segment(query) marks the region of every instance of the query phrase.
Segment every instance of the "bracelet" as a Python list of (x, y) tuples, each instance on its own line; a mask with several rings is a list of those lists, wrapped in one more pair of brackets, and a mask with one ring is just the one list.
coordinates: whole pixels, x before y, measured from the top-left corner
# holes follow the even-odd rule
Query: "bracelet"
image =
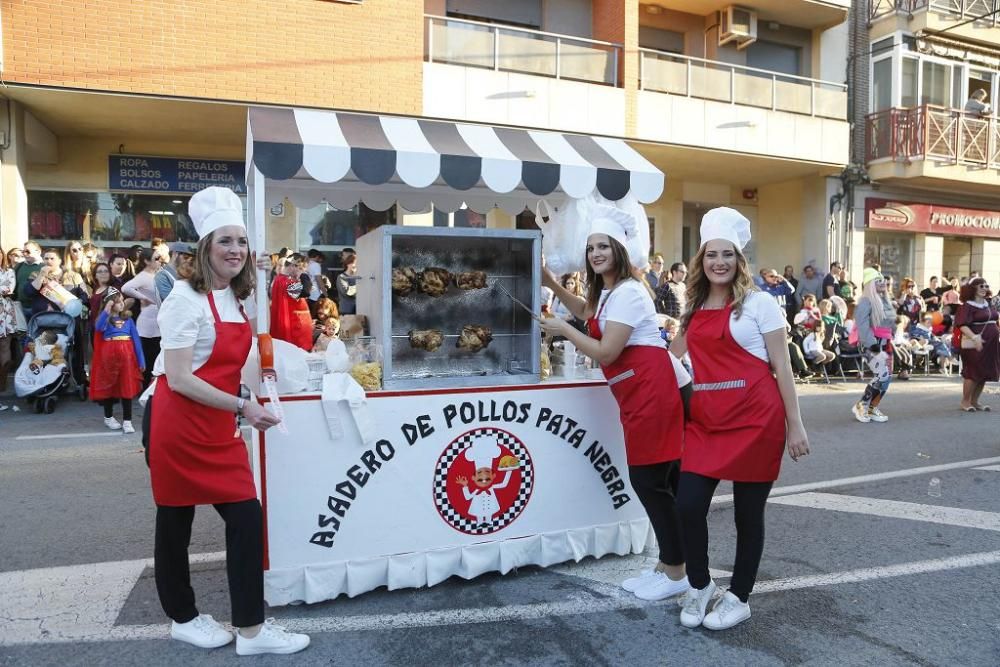
[(237, 402), (237, 407), (236, 412), (238, 415), (242, 415), (246, 404), (246, 399), (242, 398), (243, 397), (238, 397)]

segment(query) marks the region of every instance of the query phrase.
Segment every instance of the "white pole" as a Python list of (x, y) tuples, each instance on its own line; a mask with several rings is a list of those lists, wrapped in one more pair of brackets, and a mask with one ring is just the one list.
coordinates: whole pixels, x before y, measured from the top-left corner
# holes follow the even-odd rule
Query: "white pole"
[[(254, 164), (252, 174), (252, 180), (248, 187), (248, 204), (251, 229), (251, 241), (259, 259), (268, 256), (266, 240), (266, 208), (265, 201), (266, 179)], [(265, 333), (269, 332), (269, 314), (267, 289), (268, 281), (268, 270), (257, 270), (256, 304), (257, 310), (257, 333)]]

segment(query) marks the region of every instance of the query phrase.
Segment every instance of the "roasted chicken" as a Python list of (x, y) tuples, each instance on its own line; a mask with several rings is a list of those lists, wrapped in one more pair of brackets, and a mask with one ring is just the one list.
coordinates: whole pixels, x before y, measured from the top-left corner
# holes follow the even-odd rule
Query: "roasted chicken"
[(469, 290), (482, 289), (487, 287), (487, 274), (482, 271), (471, 271), (458, 273), (454, 275), (454, 282), (456, 287), (463, 290)]
[(492, 340), (492, 332), (490, 328), (477, 325), (464, 325), (455, 347), (474, 353), (486, 348)]
[(401, 296), (405, 296), (412, 292), (417, 286), (418, 275), (416, 271), (408, 266), (403, 268), (394, 268), (392, 271), (392, 279), (391, 284), (393, 293)]
[(410, 347), (420, 349), (430, 352), (434, 352), (443, 344), (444, 338), (442, 331), (434, 329), (426, 330), (412, 330), (408, 332)]
[(433, 297), (441, 297), (447, 290), (451, 281), (451, 274), (447, 269), (431, 267), (423, 270), (420, 274), (418, 282), (418, 289), (422, 292)]

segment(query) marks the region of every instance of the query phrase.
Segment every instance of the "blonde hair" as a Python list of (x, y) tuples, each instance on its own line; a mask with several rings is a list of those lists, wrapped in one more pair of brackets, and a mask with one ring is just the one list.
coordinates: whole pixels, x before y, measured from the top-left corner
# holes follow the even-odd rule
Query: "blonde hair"
[[(687, 309), (681, 316), (681, 332), (687, 332), (693, 313), (698, 311), (704, 304), (709, 296), (710, 284), (703, 267), (704, 260), (707, 244), (703, 244), (689, 265), (686, 286)], [(734, 278), (730, 286), (730, 301), (736, 320), (741, 316), (743, 302), (750, 293), (757, 290), (753, 282), (752, 274), (745, 256), (735, 245), (731, 244), (736, 253), (736, 266)]]
[[(210, 262), (210, 247), (214, 240), (214, 231), (198, 241), (195, 258), (192, 264), (192, 271), (188, 281), (191, 286), (196, 292), (207, 295), (213, 288), (212, 276), (214, 275)], [(240, 271), (231, 281), (229, 285), (238, 299), (245, 299), (249, 297), (256, 286), (255, 277), (255, 268), (250, 253)]]

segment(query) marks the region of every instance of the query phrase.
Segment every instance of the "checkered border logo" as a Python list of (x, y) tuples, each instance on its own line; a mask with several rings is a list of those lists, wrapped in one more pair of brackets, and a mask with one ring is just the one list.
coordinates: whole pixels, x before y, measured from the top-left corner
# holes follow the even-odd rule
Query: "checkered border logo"
[[(486, 535), (499, 531), (512, 523), (520, 515), (530, 498), (533, 487), (533, 464), (529, 453), (523, 442), (511, 433), (494, 427), (481, 427), (464, 433), (449, 444), (444, 451), (436, 464), (433, 485), (434, 503), (442, 519), (452, 527), (461, 532), (472, 535)], [(460, 514), (450, 503), (447, 492), (447, 477), (452, 464), (472, 443), (476, 438), (483, 435), (496, 435), (499, 444), (508, 448), (521, 462), (521, 484), (514, 502), (488, 524), (482, 525)]]

